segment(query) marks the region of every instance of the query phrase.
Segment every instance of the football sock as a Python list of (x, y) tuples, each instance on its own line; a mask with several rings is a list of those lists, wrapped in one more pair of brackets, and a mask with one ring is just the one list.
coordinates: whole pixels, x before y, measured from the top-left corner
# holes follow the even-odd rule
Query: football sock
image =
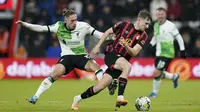
[(161, 79), (159, 75), (158, 77), (154, 77), (153, 82), (153, 91), (155, 94), (159, 94), (158, 93), (161, 83)]
[(41, 97), (39, 96), (48, 89), (49, 89), (52, 84), (54, 81), (54, 79), (50, 76), (46, 78), (42, 81), (42, 82), (34, 96), (36, 96), (37, 98)]
[(124, 100), (124, 96), (123, 95), (119, 95), (117, 98), (117, 100), (122, 101), (120, 100)]
[(174, 75), (173, 74), (166, 71), (163, 72), (165, 78), (168, 79), (173, 80)]
[(119, 85), (118, 92), (118, 96), (121, 95), (125, 94), (124, 93), (124, 91), (126, 87), (127, 83), (127, 79), (120, 77), (119, 78)]
[(98, 81), (102, 79), (103, 73), (104, 73), (102, 69), (98, 69), (100, 70), (95, 71), (95, 75), (96, 75)]
[(94, 86), (90, 87), (86, 90), (86, 91), (81, 94), (81, 98), (84, 99), (85, 99), (97, 94), (98, 93), (94, 93), (93, 88)]

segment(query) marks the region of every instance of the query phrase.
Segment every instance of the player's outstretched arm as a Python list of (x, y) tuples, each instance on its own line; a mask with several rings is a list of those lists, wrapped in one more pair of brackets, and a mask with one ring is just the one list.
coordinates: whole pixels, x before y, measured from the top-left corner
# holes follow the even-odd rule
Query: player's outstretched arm
[(97, 30), (94, 30), (93, 36), (100, 39), (102, 37), (103, 33)]
[(91, 54), (92, 57), (95, 58), (96, 58), (100, 51), (100, 48), (103, 43), (109, 36), (109, 35), (114, 33), (112, 28), (109, 28), (101, 37), (99, 41), (92, 51)]
[(48, 31), (48, 27), (46, 26), (45, 26), (34, 24), (29, 23), (21, 21), (22, 20), (19, 20), (14, 23), (21, 25), (22, 25), (22, 26), (27, 28), (33, 31), (38, 32), (47, 32)]

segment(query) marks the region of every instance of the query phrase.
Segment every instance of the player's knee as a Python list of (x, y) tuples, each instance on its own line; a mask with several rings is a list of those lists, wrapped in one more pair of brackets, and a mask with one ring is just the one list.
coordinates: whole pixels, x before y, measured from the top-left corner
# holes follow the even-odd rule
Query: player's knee
[(159, 77), (161, 75), (161, 71), (159, 70), (155, 70), (154, 73), (154, 77)]
[(95, 72), (95, 71), (100, 69), (100, 68), (93, 60), (89, 60), (85, 66), (86, 71), (88, 71)]
[(65, 72), (65, 67), (63, 65), (59, 64), (57, 65), (56, 66), (52, 72), (51, 71), (50, 75), (54, 80), (56, 80), (62, 76)]
[(131, 68), (131, 64), (127, 62), (124, 62), (122, 65), (123, 70), (124, 70), (128, 72), (130, 72)]

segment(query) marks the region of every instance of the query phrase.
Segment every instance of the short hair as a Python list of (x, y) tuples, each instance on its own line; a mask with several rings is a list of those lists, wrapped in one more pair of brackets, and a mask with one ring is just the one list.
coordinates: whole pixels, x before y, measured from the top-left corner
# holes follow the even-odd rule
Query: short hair
[(65, 8), (62, 10), (62, 15), (66, 17), (69, 17), (71, 15), (77, 14), (76, 13), (74, 10)]
[(148, 18), (146, 19), (152, 21), (152, 18), (149, 12), (145, 10), (143, 10), (138, 13), (138, 17), (145, 19)]
[(156, 9), (158, 10), (156, 11), (165, 11), (166, 13), (166, 9), (162, 7), (160, 7)]

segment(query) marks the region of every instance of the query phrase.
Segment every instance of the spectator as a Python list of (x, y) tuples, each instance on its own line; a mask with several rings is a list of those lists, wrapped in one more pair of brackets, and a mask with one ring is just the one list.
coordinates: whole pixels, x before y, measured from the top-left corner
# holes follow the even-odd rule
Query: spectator
[(50, 16), (47, 11), (46, 9), (42, 9), (40, 13), (36, 18), (37, 25), (38, 24), (45, 25), (47, 24), (51, 24), (51, 20)]
[(88, 4), (86, 7), (86, 9), (83, 13), (83, 15), (84, 21), (92, 25), (94, 25), (95, 24), (97, 19), (97, 15), (94, 4)]
[(192, 51), (192, 57), (194, 57), (199, 58), (200, 56), (200, 35), (195, 42), (195, 46), (193, 50)]
[(8, 53), (8, 45), (9, 33), (7, 29), (3, 26), (0, 26), (0, 57), (7, 57)]
[(152, 16), (153, 21), (155, 21), (156, 17), (156, 12), (157, 8), (162, 7), (167, 10), (168, 8), (167, 2), (164, 0), (152, 0), (150, 4), (150, 12)]
[(113, 17), (111, 11), (111, 7), (109, 5), (106, 5), (103, 7), (103, 11), (101, 15), (103, 20), (105, 23), (106, 24), (104, 24), (106, 29), (107, 29), (113, 25), (112, 20), (113, 22)]
[(43, 33), (41, 33), (39, 34), (34, 37), (30, 37), (29, 42), (30, 42), (29, 47), (28, 57), (45, 57), (46, 56), (46, 52), (44, 51), (46, 51), (45, 36)]
[(69, 3), (68, 8), (75, 10), (76, 14), (77, 12), (78, 20), (81, 20), (82, 10), (83, 6), (83, 3), (79, 0), (73, 0), (73, 1)]
[(17, 49), (16, 53), (14, 54), (14, 58), (21, 59), (27, 58), (27, 54), (28, 55), (26, 50), (23, 44), (20, 44), (20, 45)]
[(96, 22), (95, 28), (99, 30), (100, 31), (105, 32), (107, 30), (104, 20), (102, 18), (98, 18), (98, 20)]
[(55, 58), (60, 57), (61, 49), (60, 49), (58, 41), (53, 41), (52, 45), (48, 48), (47, 53), (47, 57), (50, 58)]
[(181, 12), (182, 14), (181, 10), (181, 6), (179, 0), (170, 0), (168, 4), (168, 6), (167, 15), (170, 20), (180, 20), (181, 18)]
[(30, 0), (25, 3), (26, 4), (25, 7), (25, 13), (29, 13), (33, 15), (37, 15), (37, 14), (39, 10), (38, 11), (39, 8), (37, 6), (37, 1), (35, 0)]

